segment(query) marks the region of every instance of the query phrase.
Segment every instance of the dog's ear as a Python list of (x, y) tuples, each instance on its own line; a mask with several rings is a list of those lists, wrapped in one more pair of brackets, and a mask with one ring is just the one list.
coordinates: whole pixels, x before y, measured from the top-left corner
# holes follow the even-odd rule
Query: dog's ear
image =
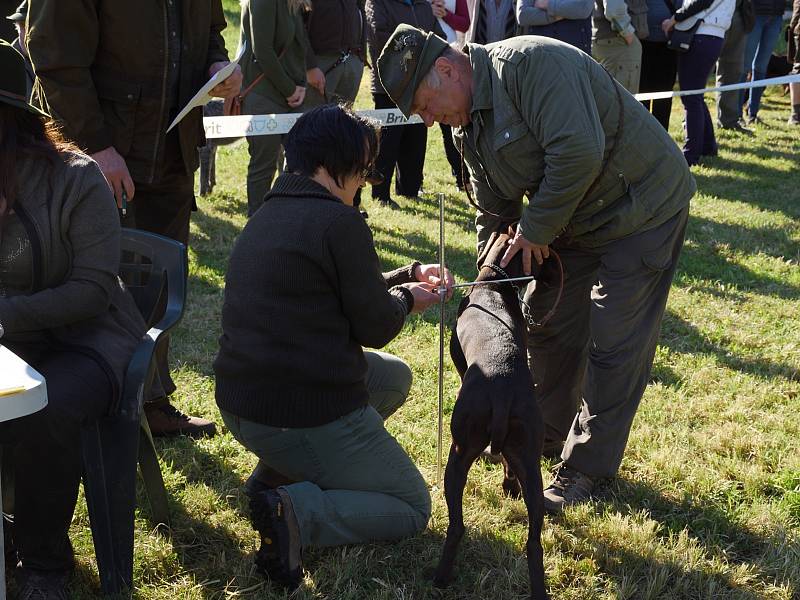
[(485, 262), (491, 251), (499, 234), (495, 230), (487, 241), (481, 249), (479, 246), (479, 254), (476, 265), (477, 269), (480, 270), (482, 266)]

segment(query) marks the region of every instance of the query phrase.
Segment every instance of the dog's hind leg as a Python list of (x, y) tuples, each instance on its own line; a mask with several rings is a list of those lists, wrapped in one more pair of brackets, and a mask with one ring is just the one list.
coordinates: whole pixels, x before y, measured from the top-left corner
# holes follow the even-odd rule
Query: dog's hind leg
[(469, 470), (481, 450), (469, 449), (468, 455), (462, 448), (460, 453), (454, 441), (452, 442), (445, 473), (444, 485), (449, 517), (449, 523), (445, 542), (441, 557), (434, 576), (434, 586), (439, 587), (446, 587), (450, 582), (458, 546), (463, 536), (465, 528), (463, 520), (463, 493), (466, 483)]
[(534, 435), (528, 432), (527, 441), (523, 448), (506, 448), (506, 456), (519, 481), (528, 513), (529, 525), (529, 532), (526, 547), (531, 590), (531, 600), (548, 600), (549, 596), (546, 591), (541, 538), (544, 517), (543, 490), (539, 460), (539, 451), (534, 441)]

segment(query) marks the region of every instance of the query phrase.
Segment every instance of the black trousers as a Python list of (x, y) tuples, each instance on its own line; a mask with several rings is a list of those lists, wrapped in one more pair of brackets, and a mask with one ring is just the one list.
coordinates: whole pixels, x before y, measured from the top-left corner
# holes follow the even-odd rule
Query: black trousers
[[(128, 205), (127, 216), (121, 220), (124, 227), (143, 230), (162, 235), (181, 242), (188, 246), (191, 213), (196, 207), (194, 192), (194, 174), (186, 174), (181, 152), (177, 131), (167, 134), (164, 163), (156, 180), (150, 184), (135, 182), (136, 189), (134, 198)], [(168, 358), (170, 339), (165, 335), (155, 352), (157, 371), (164, 391), (167, 396), (173, 393), (176, 388), (170, 374)], [(160, 310), (164, 309), (165, 301)]]
[[(640, 85), (639, 91), (643, 93), (650, 92), (671, 91), (675, 85), (677, 74), (677, 61), (678, 53), (668, 49), (665, 42), (653, 42), (642, 39), (642, 59)], [(642, 102), (667, 131), (668, 130), (672, 103), (672, 98), (651, 101)]]
[(91, 357), (75, 351), (57, 350), (39, 345), (7, 345), (43, 375), (47, 382), (48, 404), (42, 411), (0, 425), (0, 439), (6, 452), (12, 451), (15, 483), (13, 540), (23, 569), (65, 572), (73, 568), (73, 554), (68, 532), (77, 499), (82, 470), (80, 427), (86, 420), (101, 416), (108, 411), (114, 389), (104, 369)]
[[(392, 178), (396, 168), (396, 193), (403, 196), (413, 197), (417, 196), (422, 185), (427, 138), (427, 127), (423, 124), (384, 127), (381, 131), (380, 148), (375, 167), (384, 177), (383, 184), (372, 186), (372, 197), (378, 199), (387, 199), (391, 196), (390, 189)], [(396, 106), (387, 94), (373, 94), (375, 109), (395, 108)]]

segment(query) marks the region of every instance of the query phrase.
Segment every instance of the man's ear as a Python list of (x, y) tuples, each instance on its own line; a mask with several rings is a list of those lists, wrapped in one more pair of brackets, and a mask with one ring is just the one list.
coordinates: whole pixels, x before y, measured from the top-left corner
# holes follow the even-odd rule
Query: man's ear
[(454, 81), (458, 81), (459, 77), (458, 71), (453, 63), (445, 57), (441, 56), (435, 60), (434, 66), (441, 78), (445, 78)]

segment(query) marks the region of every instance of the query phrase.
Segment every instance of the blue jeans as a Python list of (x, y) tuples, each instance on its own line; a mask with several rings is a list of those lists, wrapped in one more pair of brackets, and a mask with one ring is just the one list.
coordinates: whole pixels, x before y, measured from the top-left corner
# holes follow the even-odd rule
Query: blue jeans
[[(744, 67), (743, 82), (748, 71), (752, 70), (752, 81), (764, 79), (771, 54), (781, 31), (783, 22), (781, 15), (757, 15), (754, 29), (748, 34), (744, 58)], [(758, 87), (747, 90), (742, 90), (740, 104), (743, 108), (745, 100), (748, 100), (748, 116), (752, 118), (756, 117), (760, 106), (761, 97), (764, 91), (764, 87)]]
[[(696, 164), (701, 156), (716, 156), (717, 146), (711, 117), (702, 94), (681, 96), (685, 111), (685, 141), (682, 152), (690, 166)], [(681, 90), (703, 89), (711, 71), (721, 52), (723, 39), (715, 36), (699, 34), (695, 35), (689, 51), (678, 56), (678, 74), (679, 86)]]

